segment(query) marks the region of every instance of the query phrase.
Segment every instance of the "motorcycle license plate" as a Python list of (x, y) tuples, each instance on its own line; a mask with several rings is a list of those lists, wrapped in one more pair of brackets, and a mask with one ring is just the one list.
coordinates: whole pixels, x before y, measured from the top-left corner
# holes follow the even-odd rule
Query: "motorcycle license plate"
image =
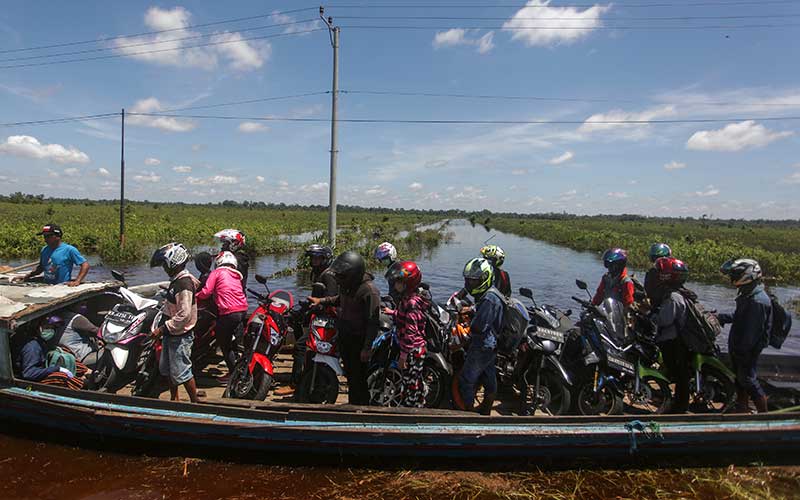
[(326, 329), (330, 329), (335, 328), (335, 324), (332, 319), (322, 318), (315, 318), (311, 325), (314, 327), (320, 327)]
[(112, 321), (116, 323), (131, 323), (136, 319), (137, 315), (128, 312), (120, 311), (111, 311), (107, 314), (106, 319)]
[(634, 373), (634, 365), (626, 360), (612, 356), (607, 356), (608, 364), (622, 371), (632, 374)]
[(561, 344), (565, 342), (565, 338), (563, 333), (558, 331), (553, 330), (539, 327), (536, 331), (534, 335), (541, 339), (550, 340), (557, 343)]

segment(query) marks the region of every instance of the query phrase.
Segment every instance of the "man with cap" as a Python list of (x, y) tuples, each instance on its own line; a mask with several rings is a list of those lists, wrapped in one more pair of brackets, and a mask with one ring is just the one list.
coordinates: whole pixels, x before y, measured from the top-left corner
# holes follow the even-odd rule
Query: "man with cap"
[[(38, 234), (43, 236), (46, 244), (41, 251), (39, 264), (34, 270), (22, 279), (26, 281), (38, 275), (43, 273), (45, 282), (49, 284), (56, 284), (65, 283), (69, 286), (77, 286), (81, 284), (86, 276), (90, 267), (87, 261), (75, 247), (61, 241), (63, 233), (61, 227), (55, 224), (46, 224)], [(80, 266), (77, 278), (73, 280), (72, 275), (73, 264)]]

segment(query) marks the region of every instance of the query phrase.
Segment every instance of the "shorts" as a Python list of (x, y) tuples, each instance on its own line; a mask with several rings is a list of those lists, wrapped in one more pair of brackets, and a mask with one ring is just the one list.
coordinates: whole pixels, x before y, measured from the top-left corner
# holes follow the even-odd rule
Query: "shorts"
[(193, 332), (189, 332), (180, 336), (175, 336), (168, 334), (162, 335), (162, 349), (159, 366), (159, 370), (162, 375), (169, 377), (171, 385), (176, 386), (187, 382), (193, 378), (191, 358), (191, 351), (194, 338)]

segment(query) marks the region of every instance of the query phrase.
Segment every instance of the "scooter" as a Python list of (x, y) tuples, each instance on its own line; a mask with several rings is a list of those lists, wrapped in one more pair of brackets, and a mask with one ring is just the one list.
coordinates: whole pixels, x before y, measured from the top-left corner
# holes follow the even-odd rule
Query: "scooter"
[[(309, 333), (306, 343), (307, 349), (303, 372), (300, 377), (295, 397), (297, 401), (303, 403), (334, 404), (338, 398), (339, 388), (339, 382), (338, 377), (344, 375), (340, 362), (337, 341), (338, 333), (336, 327), (336, 307), (327, 306), (318, 310), (311, 312), (309, 320)], [(312, 293), (312, 297), (319, 297), (323, 295), (324, 285), (315, 283)]]
[(223, 394), (223, 398), (230, 398), (256, 400), (264, 401), (273, 383), (274, 377), (273, 361), (284, 342), (289, 331), (288, 316), (294, 309), (294, 298), (290, 292), (283, 290), (270, 291), (265, 276), (255, 275), (256, 280), (266, 288), (267, 294), (265, 295), (248, 288), (248, 293), (259, 301), (257, 308), (248, 319), (243, 342), (244, 352), (235, 365)]

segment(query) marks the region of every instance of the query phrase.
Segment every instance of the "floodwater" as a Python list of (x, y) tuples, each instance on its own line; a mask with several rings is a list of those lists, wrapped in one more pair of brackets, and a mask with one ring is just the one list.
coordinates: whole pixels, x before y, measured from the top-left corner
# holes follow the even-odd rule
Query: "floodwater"
[[(687, 469), (542, 472), (533, 468), (513, 473), (460, 471), (379, 471), (329, 467), (288, 467), (238, 464), (221, 461), (155, 457), (111, 453), (0, 435), (0, 498), (31, 499), (70, 499), (103, 500), (107, 499), (326, 498), (508, 498), (512, 496), (559, 498), (654, 498), (669, 497), (692, 498), (748, 498), (748, 487), (771, 498), (770, 487), (785, 488), (787, 499), (799, 490), (798, 468), (718, 469)], [(461, 267), (487, 240), (504, 248), (507, 258), (504, 267), (510, 274), (514, 287), (531, 287), (537, 300), (575, 311), (579, 309), (569, 296), (583, 294), (573, 283), (579, 277), (594, 287), (604, 270), (596, 254), (578, 252), (533, 240), (474, 227), (464, 222), (455, 222), (448, 226), (454, 237), (418, 260), (435, 299), (443, 301), (461, 286)], [(692, 283), (688, 286), (697, 292), (709, 309), (732, 309), (736, 290), (725, 286)], [(251, 266), (251, 273), (270, 274), (294, 265), (297, 255), (259, 257)], [(163, 271), (140, 265), (123, 268), (131, 285), (164, 280)], [(306, 292), (298, 276), (288, 276), (270, 282), (271, 289), (284, 288), (303, 298)], [(799, 322), (795, 322), (795, 330), (780, 354), (800, 354)], [(783, 301), (800, 295), (800, 288), (786, 287), (773, 289)], [(107, 279), (109, 270), (95, 265), (89, 279)], [(375, 280), (384, 292), (387, 284), (380, 276)], [(250, 288), (262, 287), (251, 276)]]

